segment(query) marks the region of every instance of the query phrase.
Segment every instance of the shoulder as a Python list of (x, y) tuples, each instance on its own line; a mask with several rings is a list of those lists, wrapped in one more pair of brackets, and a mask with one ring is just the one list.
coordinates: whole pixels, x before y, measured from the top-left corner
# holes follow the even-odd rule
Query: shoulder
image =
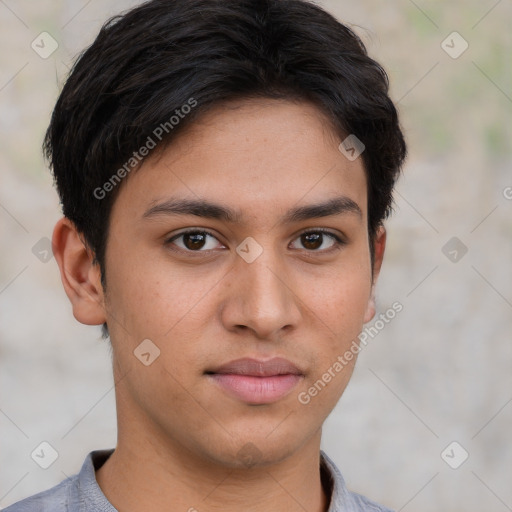
[(373, 501), (362, 495), (348, 491), (351, 501), (353, 505), (351, 510), (355, 512), (393, 512), (392, 510), (385, 507)]
[(91, 511), (116, 512), (102, 492), (97, 483), (95, 476), (95, 472), (108, 458), (114, 450), (96, 450), (89, 453), (86, 457), (79, 473), (70, 477), (51, 488), (17, 502), (1, 511), (3, 512), (76, 512)]
[(26, 498), (13, 504), (2, 510), (2, 512), (73, 512), (69, 507), (69, 499), (71, 494), (71, 490), (77, 483), (77, 476), (70, 477), (53, 487), (49, 489)]

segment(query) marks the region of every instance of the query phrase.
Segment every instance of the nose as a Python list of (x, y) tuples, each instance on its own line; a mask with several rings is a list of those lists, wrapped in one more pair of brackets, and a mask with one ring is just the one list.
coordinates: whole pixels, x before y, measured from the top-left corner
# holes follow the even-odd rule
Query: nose
[(284, 332), (297, 327), (301, 318), (300, 301), (296, 291), (297, 286), (290, 278), (278, 256), (273, 254), (271, 250), (267, 249), (254, 261), (250, 263), (238, 256), (233, 269), (228, 276), (229, 282), (226, 288), (227, 292), (222, 305), (221, 316), (224, 327), (229, 331), (240, 330), (250, 330), (254, 336), (260, 339), (273, 340)]

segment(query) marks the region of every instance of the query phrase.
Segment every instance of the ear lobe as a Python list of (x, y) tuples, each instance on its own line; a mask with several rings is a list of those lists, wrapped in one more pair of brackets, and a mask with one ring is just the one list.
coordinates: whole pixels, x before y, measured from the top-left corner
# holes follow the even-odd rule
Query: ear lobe
[(368, 301), (368, 302), (363, 322), (365, 324), (371, 321), (375, 315), (376, 312), (375, 297), (374, 287), (372, 285), (371, 295)]
[(371, 321), (376, 312), (375, 289), (382, 265), (386, 243), (386, 230), (382, 224), (377, 231), (374, 242), (374, 254), (373, 273), (371, 290), (364, 318), (364, 323)]
[(73, 223), (64, 216), (56, 224), (53, 233), (52, 241), (54, 256), (58, 264), (64, 289), (72, 305), (74, 317), (80, 322), (87, 325), (102, 325), (106, 320), (104, 301), (104, 296), (99, 265), (93, 263), (94, 256), (82, 241), (81, 237)]

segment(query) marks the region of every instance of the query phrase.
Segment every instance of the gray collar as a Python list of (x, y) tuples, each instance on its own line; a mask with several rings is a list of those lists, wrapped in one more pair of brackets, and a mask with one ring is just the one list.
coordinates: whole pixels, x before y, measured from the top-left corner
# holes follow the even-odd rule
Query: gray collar
[[(328, 512), (365, 512), (374, 511), (387, 512), (388, 510), (362, 496), (348, 491), (341, 473), (335, 464), (324, 452), (320, 450), (320, 463), (322, 483), (326, 493), (330, 498)], [(76, 481), (78, 487), (76, 495), (77, 507), (70, 510), (80, 510), (80, 512), (88, 512), (92, 510), (100, 512), (118, 512), (104, 495), (96, 480), (95, 471), (101, 467), (112, 453), (114, 449), (96, 450), (89, 453), (86, 458)], [(71, 496), (69, 501), (74, 501)]]

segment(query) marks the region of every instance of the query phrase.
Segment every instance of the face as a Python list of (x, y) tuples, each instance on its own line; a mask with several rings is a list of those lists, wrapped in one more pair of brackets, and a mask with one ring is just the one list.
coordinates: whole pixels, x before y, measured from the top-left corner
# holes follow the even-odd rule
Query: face
[[(213, 109), (171, 144), (158, 158), (148, 158), (141, 168), (126, 179), (113, 206), (106, 255), (105, 319), (108, 323), (114, 356), (120, 434), (151, 437), (152, 443), (228, 466), (240, 465), (246, 455), (265, 463), (282, 460), (319, 436), (321, 425), (344, 391), (353, 370), (355, 357), (340, 367), (335, 364), (351, 346), (364, 325), (374, 315), (369, 241), (367, 229), (367, 185), (361, 158), (351, 162), (337, 149), (340, 142), (319, 110), (310, 104), (271, 100), (248, 100)], [(376, 265), (381, 261), (384, 235), (377, 240)]]

